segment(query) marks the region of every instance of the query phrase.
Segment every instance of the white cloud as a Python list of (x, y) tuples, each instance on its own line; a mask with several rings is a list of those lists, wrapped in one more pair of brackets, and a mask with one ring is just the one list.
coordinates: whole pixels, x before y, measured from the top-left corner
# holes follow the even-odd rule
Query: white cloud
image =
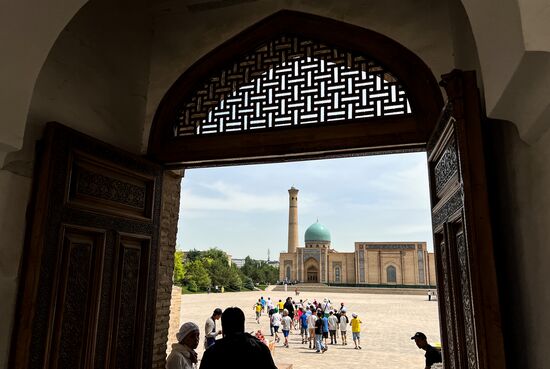
[(352, 250), (354, 241), (426, 241), (431, 244), (431, 223), (427, 171), (425, 153), (395, 155), (250, 166), (213, 168), (188, 171), (182, 185), (178, 242), (184, 247), (207, 247), (217, 245), (236, 255), (265, 257), (266, 248), (271, 248), (272, 256), (276, 258), (275, 251), (286, 247), (288, 208), (288, 189), (292, 184), (299, 189), (299, 220), (301, 241), (305, 229), (317, 219), (331, 230), (336, 249), (341, 251)]
[[(185, 186), (185, 182), (183, 183), (180, 204), (180, 212), (194, 216), (206, 215), (210, 211), (260, 212), (271, 212), (286, 211), (288, 208), (288, 195), (286, 192), (274, 193), (263, 193), (256, 189), (248, 191), (245, 186), (230, 184), (223, 181), (218, 181), (211, 183), (194, 183), (193, 186)], [(311, 204), (315, 203), (315, 195), (309, 194), (305, 196), (300, 196), (300, 207), (305, 210), (309, 208)]]

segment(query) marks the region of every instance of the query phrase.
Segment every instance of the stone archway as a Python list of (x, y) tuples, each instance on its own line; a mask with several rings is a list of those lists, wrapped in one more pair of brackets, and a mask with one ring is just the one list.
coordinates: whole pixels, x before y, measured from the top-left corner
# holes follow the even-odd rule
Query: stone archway
[(397, 282), (397, 268), (395, 265), (391, 264), (385, 267), (386, 277), (386, 283), (389, 284), (396, 284)]
[[(446, 356), (452, 367), (464, 366), (468, 360), (468, 367), (500, 367), (504, 360), (500, 347), (500, 332), (497, 295), (494, 280), (491, 276), (481, 279), (478, 272), (493, 272), (491, 239), (487, 235), (486, 193), (473, 194), (471, 187), (484, 188), (483, 159), (479, 165), (480, 146), (478, 130), (473, 137), (469, 132), (472, 122), (479, 123), (479, 111), (474, 107), (478, 102), (471, 76), (456, 73), (446, 78), (445, 83), (451, 104), (441, 117), (437, 117), (442, 106), (442, 96), (434, 77), (427, 66), (415, 55), (394, 41), (377, 33), (328, 19), (295, 12), (280, 12), (246, 31), (208, 55), (185, 73), (167, 94), (158, 109), (151, 135), (149, 156), (172, 167), (185, 167), (254, 162), (262, 162), (386, 152), (425, 151), (429, 153), (432, 190), (434, 228), (437, 236), (438, 278), (444, 282), (440, 288), (445, 301), (440, 305), (442, 318), (447, 324), (442, 335), (448, 348)], [(265, 47), (268, 53), (272, 51), (274, 43), (288, 42), (297, 45), (290, 55), (295, 59), (320, 50), (336, 56), (329, 63), (339, 63), (373, 77), (373, 82), (405, 94), (411, 110), (400, 108), (400, 114), (392, 116), (382, 114), (371, 117), (363, 117), (356, 114), (340, 122), (329, 122), (309, 127), (295, 125), (275, 127), (254, 133), (215, 130), (212, 135), (187, 134), (191, 126), (180, 123), (186, 120), (186, 99), (193, 99), (201, 83), (212, 81), (212, 72), (222, 76), (233, 59)], [(261, 63), (255, 73), (265, 73), (271, 66)], [(314, 260), (320, 273), (324, 273), (325, 259), (321, 259), (322, 267)], [(213, 103), (223, 101), (226, 95), (213, 96)], [(194, 105), (204, 114), (201, 102)], [(456, 160), (458, 155), (466, 155), (464, 160)], [(221, 86), (230, 90), (240, 86)], [(475, 248), (473, 240), (484, 246)], [(378, 104), (387, 107), (385, 101)]]
[[(504, 360), (499, 301), (494, 263), (491, 228), (490, 224), (480, 123), (482, 118), (475, 74), (454, 71), (444, 76), (441, 84), (447, 93), (448, 101), (444, 108), (440, 89), (431, 71), (418, 57), (398, 43), (378, 33), (329, 19), (293, 11), (281, 11), (256, 24), (211, 52), (182, 74), (162, 99), (155, 116), (149, 142), (149, 156), (175, 167), (198, 167), (272, 162), (313, 158), (324, 158), (372, 153), (391, 153), (426, 150), (428, 158), (439, 294), (446, 297), (439, 303), (446, 362), (452, 367), (503, 367)], [(315, 76), (331, 78), (322, 74), (328, 69), (343, 68), (342, 73), (335, 71), (334, 76), (357, 74), (359, 83), (336, 81), (339, 86), (317, 87), (307, 72), (291, 66), (297, 60), (313, 68)], [(284, 92), (286, 103), (275, 102), (268, 86), (278, 85), (283, 91), (287, 82), (275, 81), (273, 76), (282, 72), (291, 72), (289, 81), (302, 83), (294, 87), (294, 94)], [(330, 87), (346, 90), (345, 101), (360, 101), (351, 106), (340, 97), (325, 97)], [(250, 108), (246, 99), (252, 88), (259, 103)], [(384, 96), (375, 109), (371, 106), (374, 97)], [(303, 111), (285, 116), (293, 107)], [(279, 112), (278, 118), (269, 118), (273, 109)], [(316, 93), (316, 104), (307, 94)], [(325, 274), (322, 258), (320, 273)], [(370, 83), (371, 89), (361, 90)]]
[(320, 279), (320, 272), (319, 263), (315, 258), (311, 257), (304, 262), (304, 272), (305, 270), (304, 281), (306, 283), (319, 283)]
[[(433, 130), (443, 105), (440, 87), (427, 65), (416, 55), (395, 41), (376, 32), (331, 19), (298, 12), (284, 10), (269, 16), (218, 47), (198, 61), (180, 76), (164, 96), (155, 114), (148, 145), (148, 156), (174, 167), (195, 167), (241, 163), (280, 161), (279, 154), (287, 160), (301, 158), (327, 157), (330, 153), (340, 155), (384, 150), (397, 152), (421, 150)], [(209, 124), (212, 129), (197, 129), (201, 119), (207, 119), (213, 109), (233, 91), (248, 87), (251, 80), (289, 62), (300, 58), (320, 60), (322, 70), (328, 64), (341, 66), (350, 72), (366, 74), (368, 78), (359, 84), (370, 90), (365, 93), (375, 100), (375, 96), (383, 96), (383, 100), (376, 103), (375, 111), (355, 111), (351, 105), (345, 105), (354, 111), (340, 119), (322, 113), (314, 118), (323, 123), (324, 130), (317, 130), (318, 126), (309, 124), (310, 114), (300, 118), (307, 124), (299, 124), (293, 116), (280, 118), (295, 120), (291, 125), (274, 120), (261, 129), (254, 124), (263, 118), (247, 117), (251, 121), (235, 125), (235, 121), (247, 120), (240, 113), (225, 122)], [(393, 105), (391, 96), (399, 96), (400, 102)], [(341, 115), (343, 106), (339, 106), (334, 113)], [(293, 145), (288, 144), (289, 133), (293, 136)], [(310, 139), (315, 129), (316, 140)], [(215, 151), (208, 147), (224, 148)], [(411, 109), (406, 109), (400, 105), (409, 105)], [(348, 96), (356, 100), (360, 96)]]

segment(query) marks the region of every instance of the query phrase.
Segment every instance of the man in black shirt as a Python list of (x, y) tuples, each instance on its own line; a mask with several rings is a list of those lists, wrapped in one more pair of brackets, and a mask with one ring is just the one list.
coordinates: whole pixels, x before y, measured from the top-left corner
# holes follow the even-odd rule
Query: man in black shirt
[(255, 369), (259, 368), (268, 369), (277, 369), (274, 363), (270, 352), (267, 346), (255, 337), (245, 332), (245, 317), (243, 311), (236, 307), (230, 307), (223, 312), (221, 319), (223, 338), (216, 341), (216, 344), (206, 350), (201, 361), (200, 369), (236, 368), (247, 369)]
[(426, 360), (425, 369), (430, 369), (433, 364), (442, 362), (441, 353), (437, 349), (432, 346), (428, 344), (426, 335), (421, 332), (416, 332), (411, 338), (411, 340), (414, 340), (418, 348), (426, 351), (425, 356)]

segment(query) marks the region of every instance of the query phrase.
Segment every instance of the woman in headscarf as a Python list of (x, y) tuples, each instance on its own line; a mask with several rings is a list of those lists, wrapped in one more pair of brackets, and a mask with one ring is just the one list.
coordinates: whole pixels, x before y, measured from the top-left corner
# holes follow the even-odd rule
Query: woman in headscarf
[(200, 338), (200, 334), (199, 327), (195, 324), (191, 322), (187, 322), (181, 326), (179, 331), (176, 335), (178, 342), (172, 345), (172, 350), (167, 359), (166, 365), (166, 369), (197, 369), (197, 354), (195, 350), (198, 346)]

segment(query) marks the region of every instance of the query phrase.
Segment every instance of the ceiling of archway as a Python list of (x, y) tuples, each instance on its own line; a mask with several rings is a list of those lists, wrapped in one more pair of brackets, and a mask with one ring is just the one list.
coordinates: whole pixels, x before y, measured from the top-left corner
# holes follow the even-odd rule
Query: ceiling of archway
[(294, 36), (281, 36), (262, 45), (211, 76), (187, 98), (178, 112), (174, 129), (175, 136), (214, 134), (294, 126), (412, 114), (406, 91), (391, 73), (366, 55), (343, 50)]

